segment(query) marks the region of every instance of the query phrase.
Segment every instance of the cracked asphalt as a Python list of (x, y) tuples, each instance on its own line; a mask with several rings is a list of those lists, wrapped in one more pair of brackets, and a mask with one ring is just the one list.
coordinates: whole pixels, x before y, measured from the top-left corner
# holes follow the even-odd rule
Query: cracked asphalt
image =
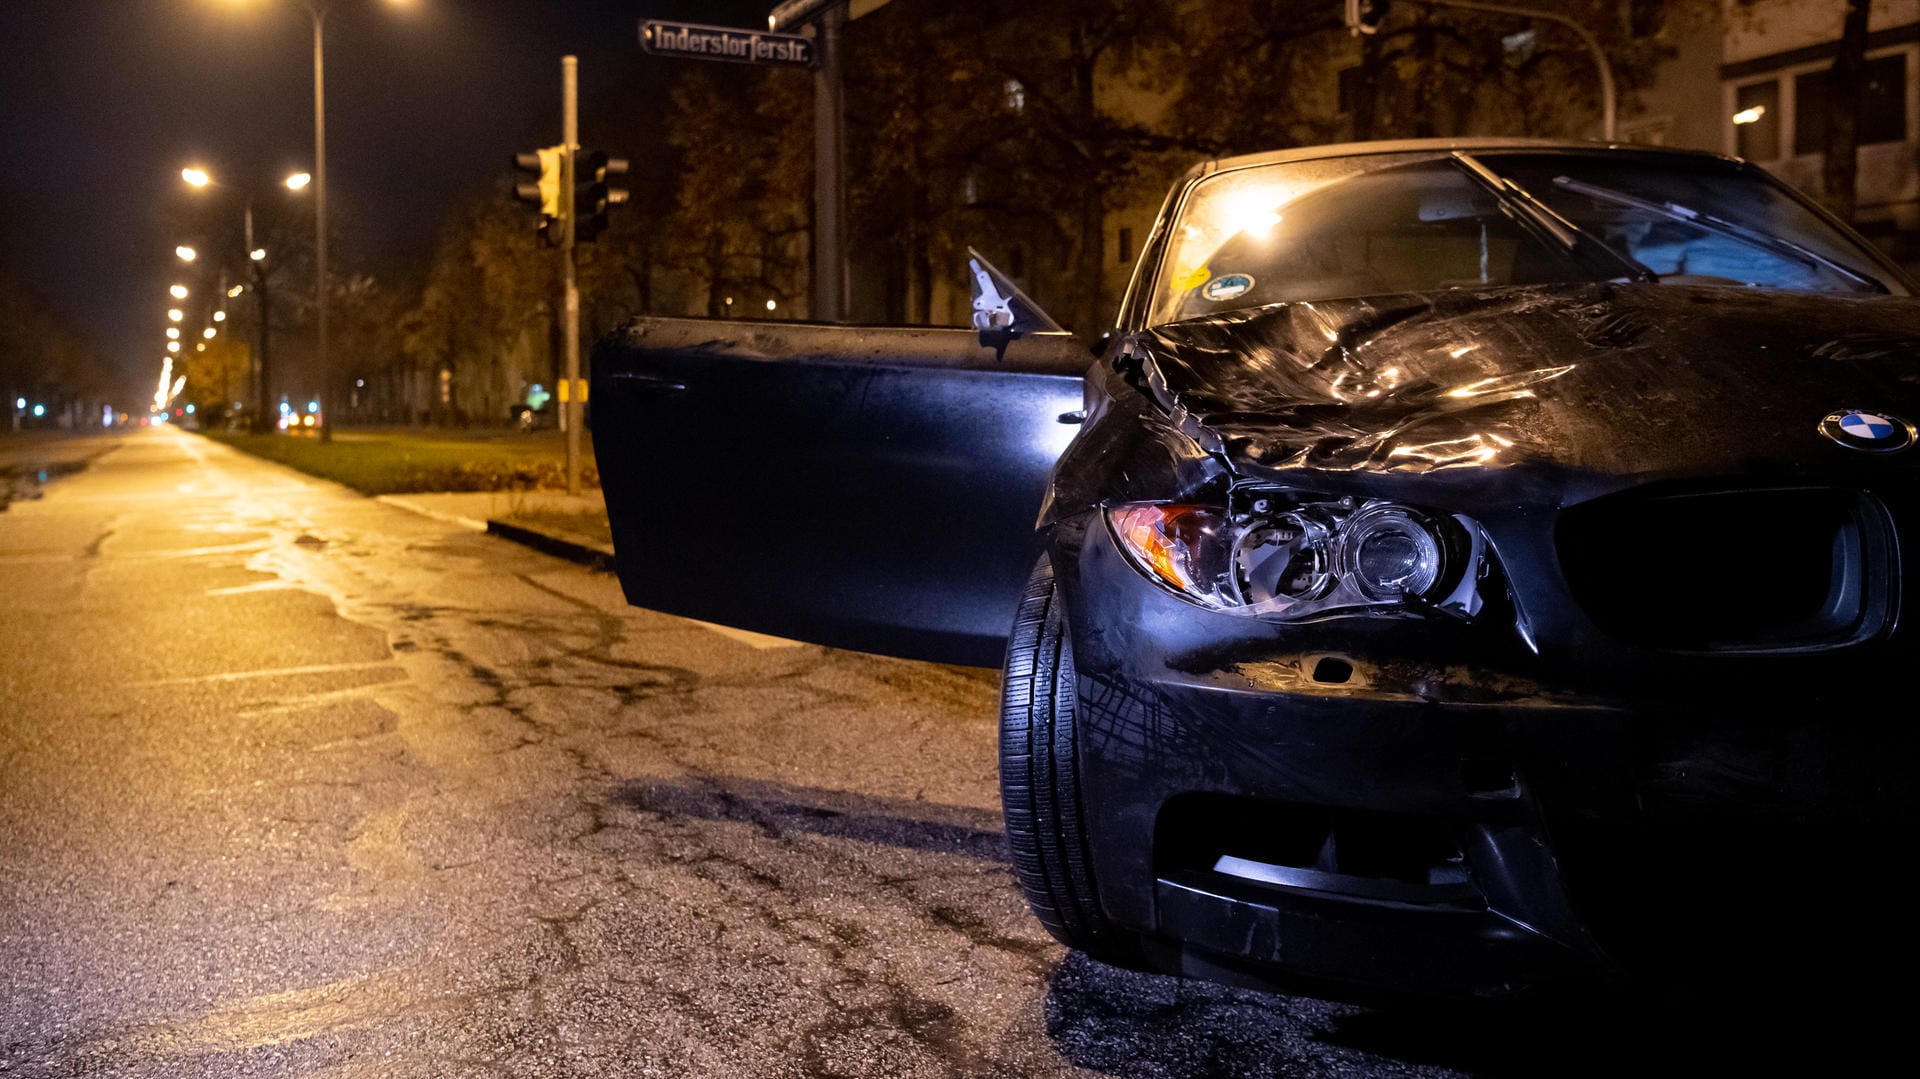
[(1673, 1062), (1676, 1023), (1627, 1025), (1577, 1015), (1543, 1023), (1407, 1002), (1376, 1008), (1233, 989), (1102, 967), (1057, 946), (1027, 914), (1006, 864), (994, 771), (995, 675), (750, 638), (626, 606), (613, 578), (359, 496), (168, 428), (120, 438), (89, 467), (0, 512), (0, 1074), (41, 1076), (1246, 1076), (1566, 1073), (1601, 1059)]

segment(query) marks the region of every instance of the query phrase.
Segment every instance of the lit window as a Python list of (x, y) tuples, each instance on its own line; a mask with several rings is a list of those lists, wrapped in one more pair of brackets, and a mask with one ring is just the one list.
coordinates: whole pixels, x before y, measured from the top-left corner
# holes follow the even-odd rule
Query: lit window
[(1770, 80), (1739, 86), (1736, 91), (1735, 128), (1737, 135), (1737, 152), (1740, 157), (1755, 161), (1770, 161), (1781, 157), (1781, 134), (1779, 118), (1780, 87), (1778, 80)]

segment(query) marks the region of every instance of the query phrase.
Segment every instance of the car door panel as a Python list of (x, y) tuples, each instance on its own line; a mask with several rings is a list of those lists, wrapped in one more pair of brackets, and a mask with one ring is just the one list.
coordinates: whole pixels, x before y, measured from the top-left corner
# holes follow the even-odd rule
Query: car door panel
[(636, 320), (598, 345), (593, 356), (593, 435), (624, 591), (633, 604), (717, 623), (844, 648), (947, 662), (997, 665), (1019, 590), (1036, 554), (1034, 522), (1052, 464), (1073, 433), (1090, 356), (1066, 334), (1031, 335), (990, 349), (969, 329), (864, 327), (655, 318)]

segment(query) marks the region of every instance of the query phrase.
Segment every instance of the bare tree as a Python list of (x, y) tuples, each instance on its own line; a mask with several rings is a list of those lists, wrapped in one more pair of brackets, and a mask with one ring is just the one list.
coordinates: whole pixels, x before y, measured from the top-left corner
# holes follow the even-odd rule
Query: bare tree
[(1827, 103), (1822, 188), (1827, 206), (1843, 219), (1851, 222), (1857, 209), (1859, 119), (1866, 88), (1866, 58), (1871, 0), (1841, 0), (1846, 7), (1838, 51), (1826, 74)]

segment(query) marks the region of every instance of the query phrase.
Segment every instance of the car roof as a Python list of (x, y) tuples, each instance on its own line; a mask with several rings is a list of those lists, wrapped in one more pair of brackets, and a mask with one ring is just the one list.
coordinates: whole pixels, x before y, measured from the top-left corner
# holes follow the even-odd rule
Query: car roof
[(1558, 151), (1612, 151), (1710, 159), (1743, 164), (1740, 159), (1708, 151), (1603, 141), (1500, 137), (1459, 138), (1373, 141), (1300, 147), (1223, 158), (1202, 162), (1190, 169), (1183, 180), (1244, 167), (1330, 158), (1413, 152), (1481, 151), (1519, 149)]

